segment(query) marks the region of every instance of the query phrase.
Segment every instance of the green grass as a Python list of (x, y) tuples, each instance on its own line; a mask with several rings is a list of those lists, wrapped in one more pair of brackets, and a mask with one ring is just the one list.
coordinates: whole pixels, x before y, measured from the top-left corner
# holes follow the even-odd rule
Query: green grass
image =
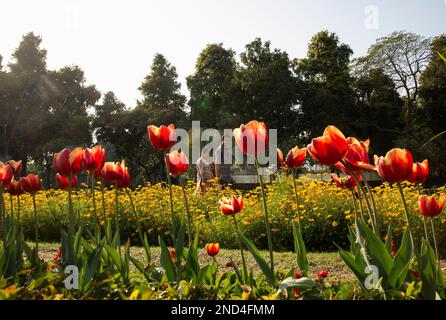
[[(324, 270), (330, 272), (330, 279), (334, 280), (336, 279), (342, 282), (351, 282), (356, 280), (353, 273), (349, 270), (341, 259), (338, 253), (332, 252), (328, 253), (308, 253), (309, 267), (309, 277), (315, 278), (317, 272)], [(274, 255), (276, 268), (286, 273), (292, 268), (298, 270), (296, 262), (296, 258), (294, 252), (276, 252)], [(221, 271), (232, 271), (232, 267), (225, 267), (231, 257), (235, 263), (241, 263), (240, 250), (235, 250), (221, 249), (219, 254), (215, 257), (218, 263)], [(53, 243), (39, 243), (39, 250), (40, 256), (46, 260), (50, 260), (54, 257), (58, 248), (59, 244)], [(247, 262), (248, 268), (253, 270), (255, 274), (261, 273), (254, 259), (249, 252), (245, 251), (245, 255)], [(132, 256), (144, 262), (144, 253), (143, 248), (137, 247), (131, 247), (130, 251)], [(199, 255), (200, 263), (205, 263), (211, 259), (207, 254), (204, 248), (199, 248)], [(153, 260), (158, 265), (160, 251), (159, 247), (152, 247), (151, 250)], [(268, 261), (269, 257), (268, 251), (261, 251), (264, 258)], [(132, 271), (137, 272), (132, 264)]]

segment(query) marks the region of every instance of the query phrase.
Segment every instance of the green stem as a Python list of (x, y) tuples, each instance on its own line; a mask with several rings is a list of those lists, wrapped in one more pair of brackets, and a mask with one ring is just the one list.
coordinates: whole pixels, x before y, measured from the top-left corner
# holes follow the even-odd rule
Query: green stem
[(20, 225), (20, 216), (21, 206), (20, 199), (20, 195), (17, 195), (17, 217), (18, 225)]
[[(359, 216), (358, 215), (358, 210), (355, 197), (354, 190), (355, 189), (351, 189), (351, 193), (354, 206), (355, 213), (355, 217)], [(361, 213), (361, 217), (363, 220), (362, 211)]]
[(72, 193), (72, 187), (71, 183), (70, 183), (72, 179), (72, 175), (70, 174), (69, 178), (68, 189), (68, 197), (69, 225), (69, 231), (70, 239), (72, 239), (74, 238), (75, 226), (74, 228), (75, 223), (74, 212), (73, 212)]
[(237, 234), (240, 248), (242, 261), (243, 267), (243, 279), (245, 283), (246, 283), (248, 276), (247, 267), (244, 255), (243, 246), (238, 225), (235, 215), (233, 215), (233, 218)]
[[(119, 216), (119, 191), (117, 183), (116, 182), (114, 186), (115, 190), (115, 222), (116, 232), (118, 235), (118, 239), (120, 239), (120, 235)], [(119, 247), (120, 245), (120, 240), (119, 242)]]
[(378, 223), (377, 218), (376, 206), (372, 190), (370, 188), (368, 183), (364, 178), (364, 184), (366, 187), (367, 191), (369, 194), (371, 202), (373, 214), (374, 223), (376, 228), (377, 234), (379, 234), (379, 227)]
[(437, 276), (441, 271), (440, 258), (438, 252), (438, 248), (437, 244), (435, 228), (434, 223), (434, 218), (432, 218), (430, 219), (431, 223), (432, 233), (433, 237), (434, 247), (436, 255), (437, 261)]
[(4, 190), (0, 189), (0, 226), (1, 238), (2, 238), (4, 245), (6, 242), (6, 221), (4, 214), (5, 214), (4, 209), (4, 198), (3, 191)]
[(259, 158), (255, 157), (256, 166), (260, 184), (261, 188), (262, 198), (263, 202), (264, 216), (265, 223), (267, 235), (269, 253), (270, 257), (270, 263), (272, 272), (274, 275), (274, 260), (273, 251), (272, 240), (271, 231), (268, 214), (266, 199), (265, 189), (262, 176), (259, 171), (260, 167), (259, 164), (258, 159)]
[(189, 245), (193, 244), (192, 243), (192, 225), (189, 207), (187, 196), (185, 189), (184, 181), (183, 177), (179, 177), (182, 189), (185, 206), (186, 210), (188, 227), (188, 235)]
[(402, 187), (400, 183), (398, 182), (397, 184), (398, 188), (403, 204), (406, 219), (408, 227), (412, 245), (416, 258), (419, 264), (419, 268), (421, 266), (418, 252), (418, 248), (416, 246), (414, 238), (413, 233), (412, 225), (407, 205)]
[(170, 172), (169, 164), (167, 160), (167, 152), (165, 151), (163, 156), (164, 158), (165, 165), (169, 190), (170, 207), (172, 224), (172, 233), (173, 239), (176, 239), (176, 224), (174, 210), (173, 205), (172, 186)]
[(129, 198), (133, 212), (135, 217), (137, 228), (138, 233), (140, 238), (141, 244), (144, 248), (146, 256), (147, 261), (150, 262), (151, 258), (150, 247), (146, 247), (144, 239), (144, 234), (142, 229), (137, 211), (133, 201), (133, 198), (129, 189), (127, 188), (126, 187), (126, 192)]
[(298, 219), (298, 225), (299, 231), (301, 234), (301, 219), (299, 205), (299, 201), (297, 189), (297, 185), (295, 177), (296, 169), (292, 169), (292, 176), (294, 188), (295, 197), (297, 217)]
[(427, 222), (426, 220), (428, 219), (425, 217), (423, 217), (423, 222), (425, 234), (426, 241), (430, 244), (430, 239), (428, 235)]
[(13, 201), (13, 197), (10, 193), (9, 197), (10, 199), (10, 215), (12, 221), (13, 219), (14, 208)]
[(95, 180), (94, 173), (90, 176), (91, 178), (91, 188), (92, 198), (94, 213), (97, 225), (99, 228), (99, 217), (97, 213), (96, 201), (95, 194), (95, 185), (96, 181)]
[(36, 206), (35, 193), (32, 194), (32, 195), (34, 211), (34, 217), (35, 223), (34, 221), (35, 235), (35, 243), (37, 258), (38, 256), (39, 246), (39, 242), (38, 225), (38, 218)]
[(106, 211), (105, 198), (105, 194), (104, 190), (103, 181), (101, 181), (101, 191), (102, 209), (102, 217), (103, 219), (104, 227), (106, 227)]
[(372, 214), (372, 210), (366, 194), (364, 189), (361, 184), (355, 173), (350, 170), (344, 161), (341, 160), (341, 162), (349, 173), (352, 176), (356, 183), (358, 187), (361, 192), (366, 204), (369, 216), (369, 217), (371, 221), (373, 232), (377, 235), (378, 235)]

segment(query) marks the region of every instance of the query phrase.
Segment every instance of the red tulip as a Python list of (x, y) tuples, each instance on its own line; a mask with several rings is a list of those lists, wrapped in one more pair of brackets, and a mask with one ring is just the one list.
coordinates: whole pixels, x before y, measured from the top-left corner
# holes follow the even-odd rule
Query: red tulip
[(387, 153), (385, 157), (379, 157), (375, 156), (375, 165), (380, 176), (383, 181), (392, 182), (390, 183), (402, 182), (406, 180), (410, 177), (412, 173), (413, 163), (413, 159), (411, 153), (407, 150), (398, 148), (394, 148)]
[(9, 165), (13, 171), (13, 173), (14, 177), (18, 177), (20, 174), (22, 166), (22, 160), (18, 161), (10, 160), (5, 164), (8, 165)]
[[(347, 176), (346, 178), (342, 179), (339, 178), (338, 175), (333, 173), (331, 176), (333, 181), (335, 182), (336, 186), (345, 189), (352, 189), (356, 187), (357, 186), (356, 182), (352, 176), (348, 175)], [(362, 176), (361, 175), (357, 175), (358, 180), (360, 181), (362, 180)]]
[(162, 125), (158, 127), (151, 125), (147, 127), (148, 131), (149, 138), (151, 143), (154, 148), (161, 151), (165, 151), (171, 148), (175, 144), (176, 140), (175, 128), (173, 124), (171, 124), (168, 126)]
[(254, 120), (245, 125), (242, 124), (239, 128), (234, 129), (233, 133), (237, 144), (240, 149), (243, 153), (247, 155), (256, 156), (265, 151), (267, 147), (268, 143), (268, 131), (265, 123)]
[(208, 255), (212, 257), (216, 256), (219, 253), (220, 247), (218, 243), (207, 243), (205, 247), (206, 250)]
[[(348, 168), (354, 173), (359, 173), (363, 171), (371, 171), (376, 170), (374, 166), (370, 164), (369, 156), (368, 155), (370, 142), (369, 140), (363, 141), (359, 141), (355, 138), (349, 137), (347, 140), (347, 151), (343, 159)], [(335, 165), (342, 170), (340, 167), (344, 167), (344, 165), (340, 162)]]
[(20, 195), (26, 192), (23, 189), (23, 187), (19, 180), (12, 180), (9, 185), (8, 188), (8, 192), (12, 195)]
[(224, 215), (234, 215), (241, 211), (243, 208), (243, 201), (242, 197), (239, 197), (233, 196), (231, 200), (225, 197), (222, 197), (219, 202), (220, 204), (220, 209)]
[[(116, 183), (120, 180), (121, 180), (124, 174), (122, 166), (122, 163), (118, 162), (106, 162), (103, 167), (102, 169), (102, 173), (101, 174), (103, 178), (104, 179), (112, 183)], [(125, 167), (125, 163), (124, 161), (124, 165)]]
[[(61, 175), (60, 174), (56, 174), (56, 180), (58, 185), (60, 189), (65, 190), (67, 190), (69, 186), (69, 178)], [(75, 187), (77, 183), (77, 176), (72, 176), (71, 181), (71, 188), (75, 188)]]
[(429, 196), (423, 195), (419, 197), (419, 209), (421, 214), (426, 217), (436, 217), (443, 211), (445, 204), (446, 197), (442, 197), (438, 202), (435, 196)]
[(179, 152), (175, 150), (167, 154), (166, 157), (171, 175), (180, 175), (186, 173), (188, 169), (188, 160), (185, 154), (181, 152)]
[(91, 149), (87, 148), (84, 152), (84, 157), (85, 161), (84, 166), (86, 171), (91, 175), (96, 172), (101, 170), (104, 165), (105, 161), (105, 149), (101, 147), (103, 146), (97, 145)]
[(71, 175), (78, 175), (82, 170), (84, 166), (84, 152), (83, 148), (78, 147), (72, 151), (67, 148), (64, 149), (60, 152), (55, 154), (53, 160), (53, 165), (56, 172), (62, 175), (67, 177)]
[(317, 277), (316, 281), (318, 281), (319, 282), (328, 277), (329, 273), (328, 271), (319, 271), (321, 272), (317, 272)]
[(286, 159), (286, 164), (288, 168), (298, 168), (302, 166), (306, 158), (307, 150), (307, 148), (303, 148), (299, 149), (298, 146), (296, 146), (288, 152)]
[(429, 173), (429, 164), (428, 160), (425, 160), (421, 163), (414, 163), (412, 167), (412, 172), (409, 178), (408, 179), (409, 182), (414, 183), (423, 183), (427, 180)]
[(129, 170), (126, 165), (124, 159), (121, 163), (122, 172), (123, 172), (121, 179), (120, 178), (117, 182), (118, 188), (126, 188), (130, 186), (131, 182), (131, 178)]
[(11, 181), (13, 178), (13, 171), (11, 167), (7, 165), (4, 165), (1, 161), (0, 163), (0, 190), (2, 189), (6, 189), (9, 185)]
[(175, 250), (173, 247), (170, 251), (170, 253), (172, 264), (176, 263), (175, 262)]
[(25, 192), (33, 194), (37, 193), (41, 188), (41, 183), (40, 179), (38, 175), (30, 174), (25, 177), (20, 178), (20, 182)]
[(307, 147), (308, 152), (312, 157), (323, 165), (332, 166), (334, 165), (344, 157), (347, 151), (347, 141), (345, 137), (341, 131), (334, 126), (328, 126), (321, 137), (314, 138), (311, 143)]
[(283, 155), (282, 151), (278, 148), (277, 149), (277, 161), (279, 166), (282, 167), (286, 167), (286, 163), (284, 161)]

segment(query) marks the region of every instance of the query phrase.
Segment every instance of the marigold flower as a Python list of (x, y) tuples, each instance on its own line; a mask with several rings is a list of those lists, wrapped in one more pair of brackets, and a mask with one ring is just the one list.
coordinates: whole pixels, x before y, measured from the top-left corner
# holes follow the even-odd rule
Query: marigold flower
[(431, 196), (423, 195), (419, 197), (419, 210), (422, 215), (426, 217), (430, 217), (432, 218), (437, 216), (443, 211), (445, 204), (446, 197), (443, 197), (439, 200), (437, 200), (435, 196)]
[[(56, 175), (56, 180), (57, 184), (61, 190), (67, 190), (69, 186), (69, 177), (67, 177), (63, 176), (58, 173)], [(71, 179), (71, 188), (75, 188), (75, 187), (77, 183), (77, 176), (72, 176)]]
[(175, 176), (183, 174), (187, 172), (188, 168), (188, 160), (186, 155), (182, 152), (176, 150), (171, 152), (170, 152), (166, 155), (166, 159), (168, 163), (170, 173)]
[(427, 180), (429, 173), (429, 164), (428, 160), (425, 160), (421, 163), (414, 163), (412, 167), (412, 172), (409, 178), (408, 179), (409, 182), (414, 183), (423, 183)]
[(154, 148), (161, 151), (165, 151), (171, 148), (175, 144), (176, 140), (175, 126), (171, 123), (169, 126), (161, 125), (160, 128), (150, 124), (147, 128), (149, 137), (151, 143)]
[(205, 247), (206, 250), (208, 255), (212, 257), (216, 256), (219, 253), (220, 249), (219, 243), (207, 243)]
[(402, 182), (406, 180), (411, 176), (413, 167), (413, 159), (411, 153), (407, 150), (398, 148), (394, 148), (388, 152), (385, 157), (377, 157), (375, 154), (375, 165), (379, 175), (383, 181), (392, 182), (390, 183)]
[(53, 165), (56, 172), (62, 175), (67, 177), (71, 175), (77, 175), (83, 170), (84, 166), (84, 152), (83, 148), (78, 147), (72, 151), (67, 148), (63, 149), (61, 152), (54, 154), (53, 161)]
[(305, 161), (307, 152), (307, 148), (303, 148), (299, 149), (298, 146), (296, 146), (290, 150), (287, 155), (286, 160), (286, 164), (288, 168), (298, 168), (302, 166)]
[(334, 126), (331, 125), (326, 128), (322, 136), (313, 139), (311, 143), (306, 147), (310, 155), (317, 161), (324, 165), (331, 166), (335, 165), (339, 161), (344, 157), (347, 151), (347, 142), (345, 137), (341, 131)]
[(233, 132), (236, 142), (238, 146), (243, 153), (247, 155), (256, 156), (265, 151), (267, 147), (268, 143), (268, 131), (265, 123), (253, 120), (244, 125), (243, 123), (239, 128), (234, 129)]
[(41, 183), (40, 178), (38, 175), (30, 174), (25, 177), (20, 178), (20, 182), (25, 192), (29, 193), (34, 194), (41, 190)]
[(241, 196), (239, 197), (234, 196), (230, 199), (223, 197), (219, 200), (221, 212), (225, 215), (234, 215), (241, 211), (243, 208), (243, 200)]

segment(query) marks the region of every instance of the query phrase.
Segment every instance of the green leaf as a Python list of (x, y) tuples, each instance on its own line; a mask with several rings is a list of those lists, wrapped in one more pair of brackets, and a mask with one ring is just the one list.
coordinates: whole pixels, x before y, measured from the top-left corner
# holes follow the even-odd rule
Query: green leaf
[(159, 236), (159, 242), (161, 250), (160, 261), (161, 266), (164, 268), (166, 276), (169, 282), (173, 282), (176, 280), (176, 276), (174, 267), (172, 263), (170, 252), (166, 244), (162, 238), (163, 237)]
[(392, 287), (398, 287), (405, 281), (409, 268), (413, 255), (413, 250), (409, 230), (406, 230), (403, 236), (401, 245), (397, 253), (394, 258), (393, 263), (393, 267), (389, 277), (389, 282)]
[(199, 275), (200, 269), (200, 267), (198, 259), (198, 246), (199, 230), (197, 229), (195, 237), (191, 246), (188, 251), (187, 255), (187, 259), (186, 270), (190, 278), (197, 280)]
[(385, 245), (390, 255), (391, 253), (392, 255), (392, 247), (393, 235), (393, 231), (391, 225), (391, 223), (389, 223), (389, 225), (385, 242)]
[(245, 244), (248, 249), (251, 253), (265, 276), (272, 286), (275, 286), (275, 277), (267, 262), (265, 260), (261, 255), (259, 251), (255, 246), (247, 237), (240, 233), (239, 234), (242, 240)]
[(442, 60), (446, 63), (446, 57), (439, 52), (437, 51), (438, 54)]
[(437, 263), (434, 251), (428, 242), (423, 238), (422, 243), (420, 262), (420, 271), (422, 283), (422, 287), (421, 291), (424, 299), (431, 300), (435, 300), (436, 298), (437, 279), (436, 278)]
[(299, 229), (299, 225), (297, 224), (293, 221), (292, 226), (293, 224), (293, 230), (294, 244), (297, 263), (304, 277), (308, 277), (308, 263), (306, 250), (304, 242), (302, 236), (302, 234)]
[(365, 273), (365, 262), (362, 264), (358, 263), (348, 252), (339, 248), (339, 253), (341, 257), (350, 269), (355, 275), (359, 282), (362, 288), (365, 289), (364, 284), (367, 276)]

